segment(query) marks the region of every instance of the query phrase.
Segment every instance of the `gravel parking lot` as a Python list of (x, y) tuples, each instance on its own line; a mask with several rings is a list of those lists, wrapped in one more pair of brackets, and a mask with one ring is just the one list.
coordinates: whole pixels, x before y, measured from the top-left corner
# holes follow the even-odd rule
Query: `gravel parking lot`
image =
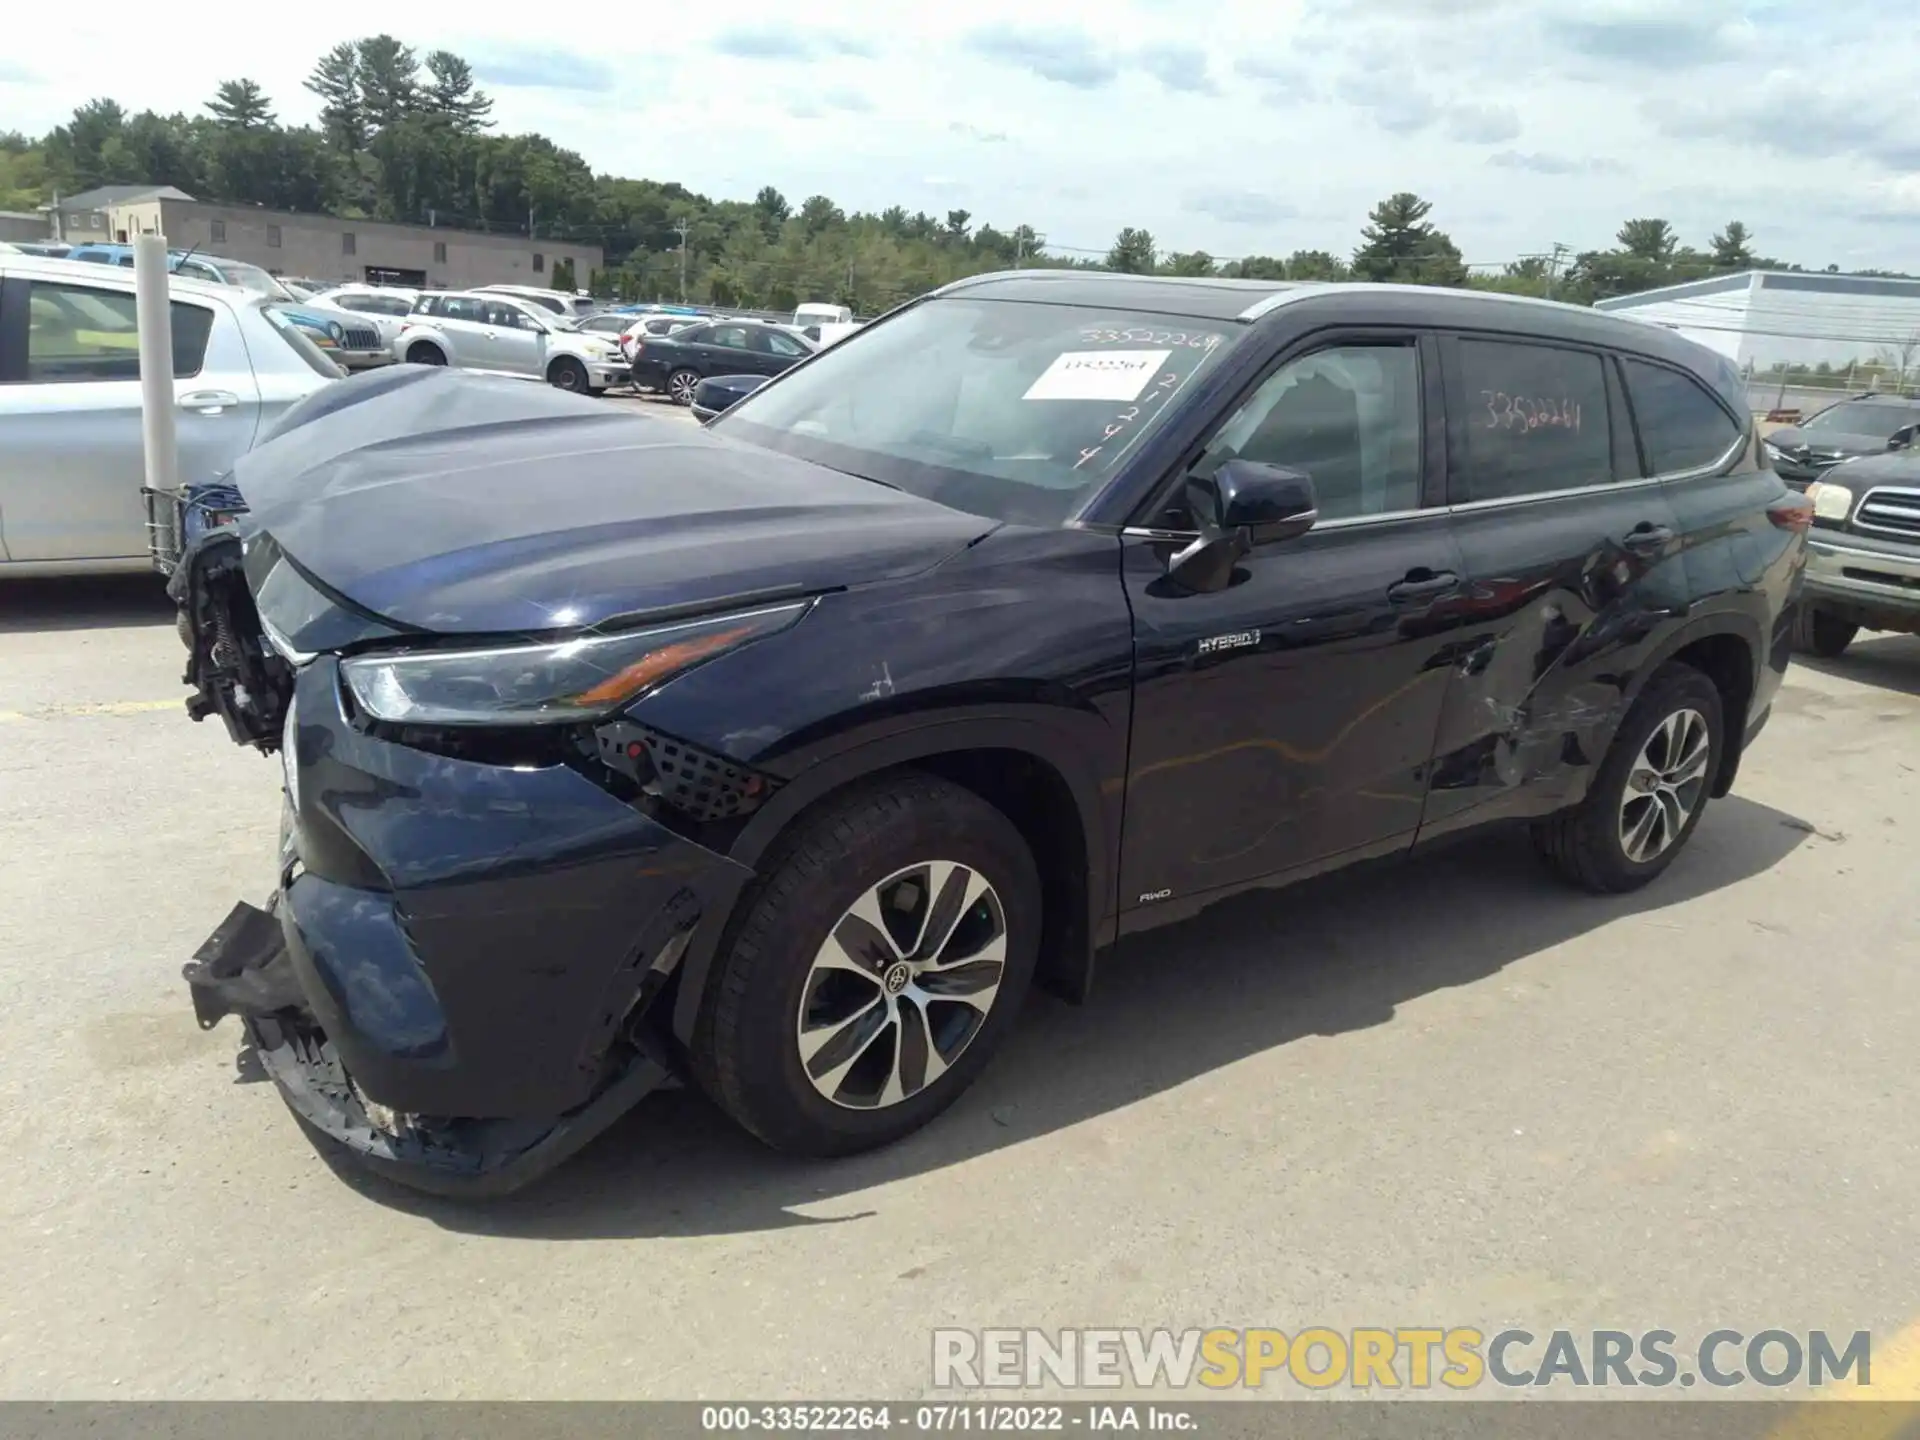
[(15, 1397), (564, 1397), (915, 1396), (927, 1391), (933, 1325), (1484, 1325), (1873, 1330), (1877, 1348), (1914, 1330), (1920, 1125), (1911, 1097), (1920, 1037), (1920, 639), (1864, 636), (1842, 661), (1797, 665), (1734, 797), (1716, 804), (1673, 871), (1638, 897), (1597, 900), (1552, 884), (1512, 837), (1484, 837), (1406, 867), (1228, 905), (1112, 960), (1080, 1010), (1038, 997), (995, 1068), (941, 1122), (893, 1150), (838, 1164), (795, 1163), (762, 1150), (692, 1092), (659, 1094), (547, 1183), (502, 1203), (464, 1205), (419, 1198), (335, 1171), (306, 1143), (261, 1075), (235, 1067), (235, 1028), (196, 1029), (178, 967), (236, 898), (258, 898), (271, 879), (280, 769), (179, 711), (181, 650), (157, 582), (0, 585), (0, 1122), (12, 1176), (0, 1200), (0, 1393)]

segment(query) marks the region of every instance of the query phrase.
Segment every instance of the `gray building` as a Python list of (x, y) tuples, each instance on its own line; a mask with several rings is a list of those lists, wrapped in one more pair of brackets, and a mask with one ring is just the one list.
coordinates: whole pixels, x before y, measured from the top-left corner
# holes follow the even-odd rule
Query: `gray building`
[(0, 242), (44, 242), (50, 239), (48, 218), (44, 213), (9, 211), (0, 211)]
[(521, 236), (266, 210), (255, 206), (201, 202), (172, 187), (107, 186), (60, 200), (52, 210), (58, 237), (73, 243), (89, 240), (124, 242), (139, 233), (163, 233), (169, 245), (260, 266), (272, 273), (329, 281), (353, 281), (452, 289), (503, 282), (548, 287), (556, 262), (571, 260), (576, 288), (584, 288), (604, 259), (601, 247)]
[(1765, 372), (1784, 365), (1826, 366), (1843, 371), (1852, 363), (1882, 360), (1909, 371), (1920, 359), (1920, 281), (1826, 273), (1753, 271), (1674, 285), (1599, 302), (1595, 308), (1668, 327), (1725, 355), (1744, 370)]

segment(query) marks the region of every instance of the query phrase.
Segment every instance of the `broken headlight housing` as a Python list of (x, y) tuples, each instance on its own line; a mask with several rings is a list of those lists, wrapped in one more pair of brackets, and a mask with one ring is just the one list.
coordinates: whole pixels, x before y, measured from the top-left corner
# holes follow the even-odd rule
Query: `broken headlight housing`
[(598, 720), (617, 711), (650, 688), (704, 660), (794, 625), (810, 606), (803, 602), (608, 634), (589, 634), (537, 644), (478, 649), (424, 650), (363, 655), (342, 662), (343, 675), (360, 709), (377, 721), (413, 726), (528, 726)]

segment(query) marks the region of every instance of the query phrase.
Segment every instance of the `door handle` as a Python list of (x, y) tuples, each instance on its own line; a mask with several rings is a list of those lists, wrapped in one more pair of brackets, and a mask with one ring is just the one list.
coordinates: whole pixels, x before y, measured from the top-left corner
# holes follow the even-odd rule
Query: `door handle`
[(240, 404), (239, 395), (228, 391), (211, 390), (191, 392), (178, 398), (179, 408), (203, 415), (216, 415)]
[(1643, 521), (1624, 537), (1621, 542), (1624, 547), (1637, 553), (1648, 553), (1661, 551), (1675, 539), (1675, 533), (1671, 528)]
[(1410, 604), (1439, 597), (1458, 588), (1461, 581), (1456, 573), (1444, 571), (1436, 572), (1422, 568), (1410, 571), (1405, 578), (1388, 587), (1387, 594), (1389, 600), (1396, 604)]

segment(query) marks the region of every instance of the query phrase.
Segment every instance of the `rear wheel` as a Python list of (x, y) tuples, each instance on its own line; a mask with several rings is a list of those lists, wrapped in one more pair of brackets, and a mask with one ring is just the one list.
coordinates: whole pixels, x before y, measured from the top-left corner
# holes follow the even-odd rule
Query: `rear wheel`
[(1845, 652), (1857, 634), (1860, 627), (1803, 601), (1794, 624), (1793, 641), (1796, 648), (1823, 658), (1836, 658)]
[(433, 366), (443, 366), (447, 364), (446, 356), (437, 346), (427, 342), (418, 342), (408, 348), (405, 358), (410, 363)]
[(674, 404), (690, 405), (701, 378), (697, 372), (691, 369), (681, 369), (673, 372), (668, 378), (667, 391)]
[(1041, 892), (1033, 857), (1019, 832), (1003, 814), (969, 791), (933, 777), (905, 774), (851, 792), (806, 819), (774, 858), (718, 961), (693, 1046), (694, 1069), (717, 1102), (744, 1127), (778, 1149), (815, 1156), (846, 1154), (889, 1143), (921, 1127), (951, 1103), (980, 1073), (1012, 1024), (1034, 969), (1040, 932)]
[(1671, 663), (1656, 673), (1625, 718), (1584, 802), (1533, 826), (1533, 845), (1553, 869), (1573, 883), (1599, 894), (1635, 890), (1655, 878), (1671, 863), (1697, 826), (1721, 760), (1725, 724), (1719, 690), (1704, 674), (1683, 663)]
[(585, 393), (590, 387), (590, 380), (585, 366), (578, 359), (568, 356), (561, 356), (554, 360), (548, 369), (547, 376), (549, 383), (561, 389), (577, 393)]

